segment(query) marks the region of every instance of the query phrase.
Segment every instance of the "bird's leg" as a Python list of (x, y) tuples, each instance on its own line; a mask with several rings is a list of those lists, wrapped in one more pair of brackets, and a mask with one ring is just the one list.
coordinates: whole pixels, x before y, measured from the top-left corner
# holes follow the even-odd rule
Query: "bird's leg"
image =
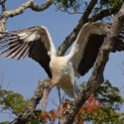
[(46, 89), (43, 90), (42, 105), (42, 112), (44, 113), (46, 106), (46, 104), (50, 91)]
[(74, 98), (76, 98), (77, 97), (77, 93), (73, 87), (74, 94)]
[(58, 93), (60, 105), (62, 103), (61, 98), (60, 88), (57, 86)]
[(58, 82), (56, 84), (53, 80), (49, 79), (47, 79), (42, 83), (44, 83), (43, 86), (43, 91), (42, 104), (42, 112), (44, 113), (46, 105), (47, 100), (51, 90)]
[(46, 102), (48, 98), (50, 92), (52, 88), (51, 85), (51, 79), (47, 79), (42, 83), (44, 83), (43, 86), (43, 91), (42, 104), (42, 112), (44, 113), (46, 105)]
[(74, 97), (75, 99), (78, 95), (79, 90), (77, 84), (76, 86), (76, 81), (74, 79), (73, 83), (73, 87)]

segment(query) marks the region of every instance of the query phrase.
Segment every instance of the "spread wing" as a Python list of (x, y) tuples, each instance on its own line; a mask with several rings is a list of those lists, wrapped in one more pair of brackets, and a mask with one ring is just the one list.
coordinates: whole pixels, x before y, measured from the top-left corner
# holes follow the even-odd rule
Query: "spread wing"
[[(7, 32), (6, 34), (0, 42), (0, 50), (3, 50), (0, 53), (0, 55), (5, 55), (5, 59), (9, 59), (7, 58), (13, 59), (17, 59), (19, 60), (24, 59), (27, 55), (34, 60), (40, 64), (44, 69), (47, 73), (49, 77), (52, 77), (49, 67), (49, 64), (52, 53), (55, 53), (56, 51), (50, 35), (48, 31), (45, 27), (41, 26), (35, 26), (37, 27), (28, 28), (28, 29), (11, 32)], [(49, 52), (49, 56), (48, 54)]]
[(106, 35), (91, 35), (88, 40), (88, 42), (85, 48), (84, 53), (78, 67), (78, 73), (82, 76), (86, 74), (93, 66), (96, 60), (100, 47), (102, 44), (104, 40), (105, 36)]
[[(94, 22), (92, 23), (88, 23), (83, 26), (77, 37), (76, 41), (73, 46), (71, 52), (71, 53), (73, 56), (72, 58), (75, 71), (82, 76), (86, 74), (93, 66), (95, 62), (97, 56), (100, 48), (103, 42), (105, 37), (111, 26), (111, 23), (99, 22)], [(112, 52), (120, 51), (124, 51), (124, 35), (123, 37), (124, 32), (124, 28), (122, 28), (122, 30), (118, 37), (117, 38), (112, 50)], [(76, 50), (76, 52), (72, 52), (72, 51)]]

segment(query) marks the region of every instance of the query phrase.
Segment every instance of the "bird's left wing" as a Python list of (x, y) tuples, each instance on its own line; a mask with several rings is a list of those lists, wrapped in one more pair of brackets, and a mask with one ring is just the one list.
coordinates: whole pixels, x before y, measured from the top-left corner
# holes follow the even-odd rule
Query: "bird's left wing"
[[(103, 43), (105, 37), (111, 26), (111, 23), (101, 22), (93, 22), (91, 23), (86, 23), (82, 28), (79, 33), (73, 46), (71, 50), (70, 55), (72, 58), (73, 65), (76, 73), (81, 75), (82, 77), (86, 73), (92, 68), (94, 64), (100, 48)], [(111, 52), (120, 51), (124, 50), (124, 44), (123, 40), (124, 38), (123, 33), (124, 34), (123, 29), (117, 38), (117, 39)]]
[(41, 26), (35, 26), (37, 27), (32, 27), (27, 29), (11, 32), (7, 32), (0, 42), (0, 50), (3, 50), (0, 53), (0, 55), (6, 55), (5, 58), (6, 59), (10, 58), (11, 59), (16, 59), (20, 60), (25, 58), (26, 56), (27, 55), (34, 60), (40, 64), (45, 70), (49, 76), (50, 77), (51, 77), (51, 73), (49, 68), (50, 56), (48, 55), (48, 51), (50, 55), (51, 51), (54, 51), (55, 53), (55, 48), (53, 44), (49, 33), (45, 27)]

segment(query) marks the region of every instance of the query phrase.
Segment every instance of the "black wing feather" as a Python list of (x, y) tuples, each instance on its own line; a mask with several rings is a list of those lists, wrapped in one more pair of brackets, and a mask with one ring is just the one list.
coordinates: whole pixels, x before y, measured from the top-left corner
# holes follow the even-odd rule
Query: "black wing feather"
[[(103, 42), (105, 36), (93, 35), (92, 34), (89, 38), (89, 40), (86, 46), (82, 59), (78, 67), (78, 70), (79, 74), (83, 76), (84, 75), (90, 70), (88, 69), (91, 69), (95, 61), (99, 51), (99, 49)], [(100, 39), (104, 38), (103, 39), (103, 40)]]
[[(97, 35), (93, 34), (89, 36), (88, 42), (85, 48), (84, 53), (81, 60), (79, 65), (78, 67), (78, 71), (81, 76), (85, 75), (93, 66), (95, 62), (100, 48), (104, 41), (104, 39), (106, 35)], [(119, 34), (114, 45), (112, 50), (110, 51), (113, 52), (120, 51), (124, 51), (124, 27), (123, 27), (121, 32)]]
[(0, 42), (1, 46), (0, 45), (0, 50), (4, 50), (1, 52), (0, 51), (0, 55), (6, 55), (5, 58), (6, 59), (8, 58), (13, 59), (17, 58), (19, 60), (24, 59), (27, 55), (31, 58), (39, 63), (44, 69), (47, 73), (50, 78), (52, 77), (49, 66), (50, 58), (47, 53), (47, 51), (44, 44), (41, 40), (42, 39), (36, 40), (38, 41), (24, 42), (20, 39), (19, 38), (18, 34), (25, 32), (37, 30), (36, 29), (40, 27), (38, 25), (37, 27), (33, 27), (26, 30), (21, 30), (13, 32), (8, 32), (4, 34), (6, 34)]
[(41, 42), (37, 42), (36, 45), (32, 46), (32, 51), (31, 49), (28, 56), (38, 62), (45, 70), (50, 78), (52, 77), (51, 72), (49, 66), (50, 58), (47, 53), (47, 50), (45, 48), (44, 43), (40, 41)]

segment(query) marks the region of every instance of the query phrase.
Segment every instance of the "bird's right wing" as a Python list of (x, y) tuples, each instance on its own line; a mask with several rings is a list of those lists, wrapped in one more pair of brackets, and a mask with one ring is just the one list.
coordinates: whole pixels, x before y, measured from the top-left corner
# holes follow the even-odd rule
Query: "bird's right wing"
[[(4, 50), (0, 52), (0, 55), (6, 55), (5, 58), (6, 59), (10, 58), (11, 59), (15, 59), (15, 58), (19, 60), (24, 59), (26, 56), (27, 55), (34, 60), (40, 64), (45, 70), (49, 76), (50, 77), (52, 76), (49, 68), (49, 64), (51, 56), (51, 55), (56, 53), (56, 50), (53, 43), (50, 35), (48, 31), (45, 27), (41, 26), (38, 26), (34, 27), (22, 30), (11, 32), (7, 32), (0, 42), (0, 50)], [(49, 56), (48, 54), (49, 52)]]

